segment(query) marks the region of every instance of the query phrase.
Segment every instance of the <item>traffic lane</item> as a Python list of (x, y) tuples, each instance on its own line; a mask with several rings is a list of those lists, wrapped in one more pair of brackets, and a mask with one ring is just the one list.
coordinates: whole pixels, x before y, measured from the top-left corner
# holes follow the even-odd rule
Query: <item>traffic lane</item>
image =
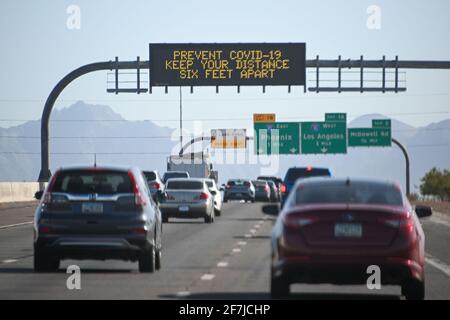
[[(224, 256), (210, 271), (213, 278), (198, 281), (185, 292), (183, 299), (233, 299), (237, 300), (254, 299), (270, 299), (270, 236), (274, 218), (266, 216), (250, 227), (244, 235), (236, 238), (235, 245), (228, 255)], [(291, 293), (290, 299), (314, 300), (343, 299), (399, 299), (400, 289), (392, 286), (383, 287), (381, 291), (372, 291), (363, 286), (304, 285), (293, 284), (291, 288)], [(162, 296), (162, 298), (170, 298), (175, 296)], [(241, 249), (235, 253), (234, 248)], [(251, 238), (244, 236), (250, 234)]]
[[(38, 299), (46, 298), (59, 299), (154, 299), (184, 291), (209, 271), (218, 259), (229, 252), (229, 247), (234, 245), (235, 237), (241, 235), (253, 222), (261, 217), (261, 207), (257, 205), (231, 203), (224, 205), (223, 215), (213, 224), (204, 224), (202, 220), (177, 220), (163, 225), (163, 269), (153, 274), (142, 274), (137, 271), (137, 263), (131, 263), (119, 261), (64, 261), (59, 272), (38, 274), (32, 271), (32, 257), (21, 259), (17, 263), (0, 265), (0, 298), (7, 299), (21, 299), (25, 298)], [(81, 269), (82, 273), (81, 290), (67, 290), (66, 285), (67, 275), (64, 270), (71, 264), (77, 264)], [(22, 245), (31, 249), (31, 244), (25, 236), (18, 240)], [(31, 228), (21, 227), (23, 233), (31, 233)]]
[(450, 242), (450, 228), (444, 224), (436, 223), (429, 219), (423, 219), (422, 222), (422, 227), (424, 231), (426, 239), (425, 245), (426, 247), (426, 252), (436, 258), (437, 258), (446, 264), (450, 266), (450, 251), (448, 245)]
[(26, 225), (22, 226), (12, 227), (5, 229), (0, 229), (0, 265), (16, 260), (25, 258), (33, 255), (33, 230), (31, 225)]
[[(270, 299), (270, 240), (271, 224), (266, 224), (251, 238), (246, 240), (246, 244), (242, 247), (240, 252), (229, 258), (226, 265), (217, 266), (211, 273), (215, 275), (212, 280), (200, 282), (185, 295), (183, 299)], [(289, 299), (325, 299), (400, 299), (401, 290), (399, 286), (382, 286), (381, 290), (370, 290), (365, 286), (337, 286), (325, 284), (318, 285), (293, 284), (291, 288), (292, 293)], [(426, 287), (426, 299), (436, 300), (441, 299), (450, 300), (450, 276), (428, 263), (425, 267)], [(441, 256), (442, 244), (446, 243), (442, 237), (448, 237), (448, 230), (442, 229), (434, 223), (426, 223), (425, 231), (427, 239), (427, 255), (433, 254)]]
[(0, 230), (19, 224), (27, 223), (31, 223), (33, 221), (34, 213), (36, 206), (36, 202), (31, 202), (29, 203), (24, 203), (17, 207), (4, 208), (0, 208)]

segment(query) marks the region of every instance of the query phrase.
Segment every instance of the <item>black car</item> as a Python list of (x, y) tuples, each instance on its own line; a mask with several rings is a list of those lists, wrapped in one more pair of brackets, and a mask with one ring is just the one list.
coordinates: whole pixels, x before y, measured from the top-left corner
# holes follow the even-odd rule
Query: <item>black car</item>
[(286, 174), (281, 187), (281, 206), (283, 207), (285, 202), (288, 197), (290, 192), (298, 179), (304, 179), (314, 177), (330, 177), (332, 172), (327, 168), (322, 168), (307, 166), (309, 167), (293, 167), (289, 168)]
[(188, 172), (184, 171), (166, 171), (168, 172), (164, 173), (162, 180), (164, 184), (166, 183), (168, 179), (175, 178), (190, 178), (190, 176)]
[(162, 246), (161, 242), (162, 226), (160, 210), (153, 200), (142, 173), (138, 168), (102, 167), (73, 167), (59, 169), (51, 178), (45, 191), (36, 193), (36, 196), (40, 201), (35, 213), (34, 226), (34, 269), (39, 272), (57, 270), (62, 259), (92, 259), (97, 260), (116, 259), (128, 261), (138, 261), (140, 272), (152, 272), (161, 267), (161, 258)]

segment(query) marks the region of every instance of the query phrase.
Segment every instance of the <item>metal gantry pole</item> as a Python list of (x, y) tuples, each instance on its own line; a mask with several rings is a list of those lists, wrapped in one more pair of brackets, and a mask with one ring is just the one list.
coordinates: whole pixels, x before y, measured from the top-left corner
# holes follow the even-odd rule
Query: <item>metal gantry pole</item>
[(392, 137), (392, 142), (398, 146), (402, 152), (405, 158), (406, 166), (406, 170), (405, 174), (406, 178), (406, 195), (409, 196), (410, 194), (410, 161), (408, 153), (406, 149), (397, 139), (393, 138)]

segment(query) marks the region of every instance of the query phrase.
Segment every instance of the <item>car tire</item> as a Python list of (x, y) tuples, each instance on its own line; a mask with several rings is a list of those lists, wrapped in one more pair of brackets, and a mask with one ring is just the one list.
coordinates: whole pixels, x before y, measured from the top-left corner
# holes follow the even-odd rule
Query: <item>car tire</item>
[(156, 267), (156, 253), (155, 246), (151, 245), (150, 248), (147, 248), (143, 250), (139, 258), (139, 263), (138, 261), (139, 267), (139, 271), (143, 273), (152, 273), (155, 271)]
[(154, 253), (156, 253), (155, 260), (155, 268), (156, 270), (160, 270), (162, 265), (162, 249), (160, 248)]
[(215, 216), (216, 216), (220, 217), (221, 215), (221, 210), (218, 210), (214, 209), (215, 211)]
[(252, 198), (251, 201), (251, 203), (255, 203), (256, 199), (254, 198)]
[(168, 223), (169, 222), (169, 218), (168, 217), (163, 215), (162, 218), (162, 222), (164, 223)]
[(272, 300), (273, 299), (284, 299), (288, 297), (289, 297), (290, 291), (290, 285), (285, 279), (281, 278), (277, 278), (271, 277), (271, 284), (270, 291)]
[(424, 300), (425, 296), (425, 286), (423, 282), (416, 280), (408, 280), (407, 282), (402, 285), (402, 294), (406, 299), (407, 300)]
[(205, 223), (208, 223), (209, 224), (214, 222), (214, 210), (215, 209), (211, 210), (210, 214), (205, 216)]
[(227, 197), (226, 199), (225, 197), (223, 200), (224, 203), (227, 203), (228, 201)]
[(34, 271), (37, 272), (44, 272), (57, 271), (59, 268), (60, 264), (60, 260), (57, 258), (51, 257), (47, 254), (44, 253), (39, 249), (34, 248), (34, 255), (33, 259), (34, 265)]

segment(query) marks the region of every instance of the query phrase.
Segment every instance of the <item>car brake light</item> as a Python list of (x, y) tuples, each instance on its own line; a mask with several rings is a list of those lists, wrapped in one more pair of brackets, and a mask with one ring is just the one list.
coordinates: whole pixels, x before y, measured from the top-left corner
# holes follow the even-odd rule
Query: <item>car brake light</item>
[(199, 200), (206, 200), (210, 197), (209, 196), (207, 193), (203, 192), (199, 195), (199, 196), (194, 199)]
[(414, 222), (410, 213), (406, 212), (407, 213), (400, 214), (402, 215), (398, 218), (380, 219), (381, 221), (382, 222), (389, 226), (396, 228), (398, 228), (407, 232), (408, 233), (412, 233), (414, 230)]
[(140, 228), (135, 228), (134, 231), (135, 234), (141, 235), (145, 235), (147, 234), (147, 230), (146, 232), (145, 228), (139, 227)]
[(281, 184), (280, 189), (281, 192), (284, 193), (286, 192), (286, 185), (285, 184)]
[(49, 205), (52, 201), (52, 194), (53, 188), (60, 172), (59, 169), (53, 176), (47, 188), (43, 197), (43, 204), (45, 205)]
[(284, 217), (283, 221), (284, 225), (288, 227), (303, 227), (313, 223), (317, 221), (319, 219), (316, 217), (310, 216), (306, 216), (302, 215), (300, 216), (296, 214), (288, 214)]
[(313, 166), (308, 166), (306, 169), (307, 172), (311, 172), (313, 168), (311, 167)]
[(39, 233), (43, 234), (47, 234), (51, 232), (50, 231), (49, 227), (40, 227), (39, 229)]
[(146, 205), (145, 199), (139, 188), (139, 187), (132, 172), (130, 171), (128, 171), (128, 175), (129, 177), (133, 188), (133, 192), (135, 196), (135, 205), (139, 207), (142, 207)]
[(155, 181), (155, 182), (152, 183), (152, 185), (155, 189), (159, 190), (160, 188), (160, 184), (159, 183)]

